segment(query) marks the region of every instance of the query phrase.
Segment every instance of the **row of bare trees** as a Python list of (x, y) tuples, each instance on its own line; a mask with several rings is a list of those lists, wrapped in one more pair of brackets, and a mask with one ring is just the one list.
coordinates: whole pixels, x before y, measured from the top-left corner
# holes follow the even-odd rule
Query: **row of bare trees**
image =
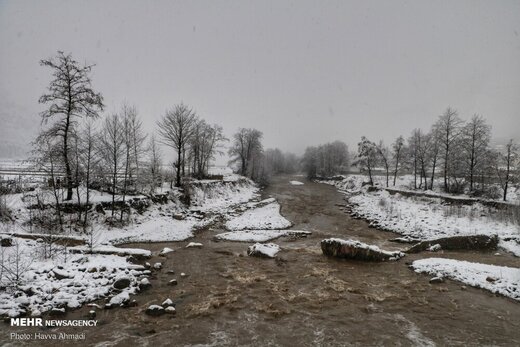
[(157, 124), (160, 137), (162, 143), (174, 149), (176, 153), (176, 159), (173, 163), (176, 174), (175, 184), (177, 187), (181, 186), (181, 178), (186, 175), (186, 170), (191, 171), (190, 174), (196, 178), (203, 178), (207, 176), (210, 162), (215, 158), (216, 154), (222, 153), (221, 149), (223, 145), (228, 139), (224, 136), (222, 127), (218, 125), (211, 125), (197, 116), (193, 109), (181, 103), (168, 110)]
[(136, 107), (126, 103), (116, 112), (103, 117), (104, 104), (103, 96), (93, 89), (90, 75), (94, 65), (81, 65), (69, 55), (59, 51), (55, 57), (41, 61), (41, 65), (51, 69), (53, 77), (46, 92), (38, 101), (47, 107), (41, 114), (42, 128), (34, 144), (33, 159), (39, 170), (45, 172), (54, 201), (53, 207), (59, 228), (63, 232), (63, 209), (75, 205), (78, 214), (77, 221), (86, 228), (88, 224), (88, 214), (91, 207), (91, 188), (111, 193), (111, 216), (113, 220), (119, 211), (118, 218), (121, 222), (129, 209), (125, 208), (128, 195), (138, 193), (153, 194), (166, 176), (162, 160), (161, 143), (171, 147), (175, 150), (176, 159), (170, 165), (171, 175), (175, 177), (175, 185), (180, 187), (182, 177), (188, 175), (198, 178), (206, 177), (212, 160), (219, 154), (226, 140), (221, 126), (211, 125), (196, 115), (193, 109), (181, 103), (168, 110), (157, 124), (159, 136), (149, 135), (145, 132)]
[(485, 195), (496, 198), (496, 192), (493, 188), (498, 185), (501, 189), (501, 198), (506, 201), (508, 188), (512, 182), (518, 179), (518, 147), (511, 139), (504, 147), (491, 147), (491, 127), (481, 115), (474, 115), (466, 122), (460, 118), (456, 110), (448, 107), (426, 133), (421, 129), (414, 129), (407, 140), (400, 136), (388, 147), (381, 141), (377, 143), (371, 141), (363, 136), (358, 144), (358, 151), (355, 163), (368, 174), (369, 180), (373, 184), (373, 175), (375, 168), (382, 168), (386, 177), (386, 186), (389, 186), (391, 175), (395, 186), (398, 175), (403, 172), (412, 172), (414, 176), (414, 189), (434, 189), (435, 177), (442, 177), (442, 190), (451, 193), (460, 193), (467, 192), (474, 195)]

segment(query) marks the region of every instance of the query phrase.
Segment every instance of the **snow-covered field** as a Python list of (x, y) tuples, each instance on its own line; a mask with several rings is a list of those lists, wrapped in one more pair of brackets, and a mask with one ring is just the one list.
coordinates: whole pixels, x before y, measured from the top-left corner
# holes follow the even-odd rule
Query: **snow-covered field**
[(450, 236), (483, 234), (488, 235), (499, 235), (500, 245), (508, 251), (520, 256), (520, 225), (505, 218), (497, 218), (498, 213), (494, 208), (484, 206), (478, 202), (471, 205), (450, 205), (443, 203), (442, 198), (420, 197), (407, 197), (398, 193), (393, 195), (384, 190), (368, 191), (368, 186), (362, 187), (362, 182), (366, 179), (359, 175), (352, 175), (340, 181), (323, 181), (329, 184), (333, 184), (341, 191), (347, 194), (348, 199), (355, 214), (370, 221), (379, 227), (396, 232), (400, 234), (414, 238), (427, 240)]
[(426, 273), (439, 278), (448, 278), (459, 281), (471, 286), (485, 289), (511, 298), (520, 301), (520, 269), (502, 266), (498, 266), (441, 258), (429, 258), (414, 261), (412, 266), (415, 271), (419, 273)]

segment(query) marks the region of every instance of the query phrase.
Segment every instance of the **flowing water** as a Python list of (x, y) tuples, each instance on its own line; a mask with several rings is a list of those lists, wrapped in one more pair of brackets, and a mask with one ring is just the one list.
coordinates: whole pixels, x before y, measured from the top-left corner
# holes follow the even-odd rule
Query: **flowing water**
[[(294, 223), (293, 229), (313, 231), (310, 237), (298, 239), (281, 239), (274, 241), (283, 248), (276, 259), (263, 259), (246, 256), (247, 243), (215, 242), (213, 237), (218, 230), (201, 230), (192, 241), (204, 243), (203, 249), (183, 248), (188, 242), (162, 243), (136, 243), (127, 246), (147, 249), (157, 252), (166, 246), (176, 249), (166, 257), (154, 257), (150, 262), (163, 261), (163, 269), (151, 277), (152, 287), (135, 297), (139, 306), (97, 311), (99, 326), (90, 328), (43, 329), (2, 327), (0, 342), (9, 343), (8, 332), (85, 332), (87, 338), (76, 345), (121, 346), (184, 346), (201, 345), (216, 346), (239, 345), (270, 346), (306, 346), (393, 345), (401, 346), (465, 345), (520, 345), (520, 303), (476, 288), (463, 288), (461, 283), (451, 281), (430, 285), (428, 276), (414, 273), (407, 267), (408, 262), (433, 255), (428, 253), (409, 255), (397, 262), (373, 263), (333, 259), (322, 256), (319, 243), (325, 237), (353, 238), (391, 250), (405, 246), (389, 242), (396, 234), (369, 228), (367, 222), (350, 218), (339, 206), (345, 203), (342, 195), (331, 186), (309, 182), (300, 177), (279, 176), (264, 193), (265, 197), (274, 196), (282, 206), (282, 214)], [(504, 253), (458, 252), (443, 252), (434, 255), (498, 265), (520, 267), (520, 260)], [(143, 312), (151, 304), (159, 304), (169, 297), (176, 303), (177, 316), (149, 317)], [(67, 320), (86, 317), (90, 308), (85, 307), (67, 314)], [(32, 341), (35, 346), (56, 346), (56, 341)], [(289, 185), (290, 180), (304, 181), (302, 186)], [(178, 278), (178, 286), (167, 285), (171, 278)], [(188, 277), (180, 278), (180, 272), (186, 273)]]

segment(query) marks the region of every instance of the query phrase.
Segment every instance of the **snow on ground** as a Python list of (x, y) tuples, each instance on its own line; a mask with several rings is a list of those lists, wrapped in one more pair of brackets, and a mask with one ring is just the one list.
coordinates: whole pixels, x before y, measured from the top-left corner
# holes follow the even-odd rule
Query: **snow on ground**
[(500, 222), (488, 217), (489, 209), (479, 204), (475, 204), (471, 206), (447, 206), (442, 204), (441, 200), (428, 198), (419, 199), (411, 197), (405, 197), (399, 194), (392, 195), (385, 191), (379, 191), (351, 196), (348, 200), (354, 204), (353, 210), (369, 220), (377, 221), (380, 226), (400, 233), (409, 236), (424, 239), (431, 239), (449, 236), (484, 234), (488, 235), (493, 234), (504, 236), (519, 234), (520, 230), (518, 225)]
[(193, 229), (198, 225), (199, 221), (195, 219), (176, 220), (171, 217), (158, 217), (155, 219), (151, 219), (138, 224), (133, 224), (122, 229), (114, 228), (100, 232), (98, 238), (98, 243), (109, 242), (113, 244), (120, 244), (134, 242), (154, 242), (177, 241), (182, 241), (187, 239), (193, 237)]
[(280, 247), (278, 245), (271, 243), (264, 244), (258, 243), (257, 243), (249, 247), (248, 248), (248, 255), (262, 255), (266, 257), (273, 258), (274, 258), (279, 251), (280, 251)]
[(307, 231), (291, 230), (241, 230), (239, 231), (234, 231), (218, 234), (214, 237), (218, 240), (221, 240), (243, 242), (264, 242), (276, 239), (285, 236), (304, 237), (312, 233)]
[(135, 255), (133, 256), (150, 257), (151, 255), (151, 251), (137, 248), (121, 248), (109, 245), (98, 245), (100, 246), (95, 246), (91, 248), (87, 246), (81, 246), (67, 247), (73, 253), (82, 253), (105, 254), (110, 254), (124, 256)]
[(253, 182), (244, 178), (236, 179), (230, 176), (225, 176), (224, 182), (220, 181), (199, 182), (192, 187), (191, 198), (191, 209), (207, 213), (226, 213), (229, 209), (235, 205), (246, 203), (252, 199), (258, 197), (259, 188), (255, 186)]
[[(430, 195), (435, 195), (441, 197), (448, 197), (452, 199), (473, 199), (478, 200), (478, 198), (474, 198), (467, 194), (462, 194), (456, 195), (443, 192), (444, 183), (442, 178), (436, 178), (433, 186), (433, 190), (428, 189), (426, 190), (414, 188), (414, 176), (410, 174), (406, 174), (397, 177), (395, 186), (393, 184), (393, 176), (389, 177), (389, 188), (395, 190), (400, 190), (406, 192), (424, 193)], [(345, 178), (342, 180), (329, 180), (321, 181), (321, 183), (326, 183), (334, 185), (340, 189), (345, 190), (350, 190), (352, 186), (361, 187), (363, 182), (368, 182), (368, 177), (360, 174), (354, 174), (346, 176), (338, 176)], [(507, 198), (507, 202), (513, 203), (520, 203), (520, 185), (511, 185), (508, 189)], [(386, 186), (386, 177), (381, 175), (373, 175), (373, 179), (374, 185), (382, 188)], [(498, 200), (501, 201), (501, 194)], [(500, 187), (496, 187), (500, 192)]]
[(304, 185), (304, 183), (299, 181), (294, 181), (295, 180), (288, 182), (292, 185)]
[(273, 229), (282, 229), (289, 228), (292, 224), (289, 220), (285, 219), (280, 213), (280, 205), (277, 203), (269, 203), (271, 204), (249, 210), (240, 215), (229, 220), (225, 225), (228, 230), (238, 231), (239, 230), (250, 230)]
[(283, 230), (244, 230), (240, 231), (234, 231), (218, 234), (215, 237), (216, 239), (221, 240), (233, 241), (244, 242), (264, 242), (272, 240), (280, 237), (286, 235), (286, 232)]
[(478, 202), (471, 205), (453, 205), (445, 204), (441, 198), (423, 197), (407, 197), (398, 193), (393, 195), (384, 190), (368, 192), (367, 186), (361, 188), (362, 176), (352, 175), (341, 181), (327, 181), (327, 183), (335, 185), (341, 191), (347, 194), (353, 212), (357, 215), (374, 223), (379, 227), (396, 232), (409, 237), (426, 240), (434, 239), (442, 237), (483, 234), (488, 235), (498, 235), (501, 241), (499, 245), (520, 257), (520, 226), (516, 223), (510, 221), (506, 218), (496, 218), (497, 212), (494, 208), (484, 206)]
[(471, 286), (485, 289), (511, 298), (520, 301), (520, 269), (502, 266), (489, 265), (485, 264), (441, 258), (429, 258), (414, 261), (412, 266), (417, 273), (427, 273), (433, 276), (440, 277), (445, 277), (462, 282)]
[(520, 235), (516, 236), (518, 237), (512, 237), (503, 239), (499, 239), (499, 247), (519, 257), (520, 257)]
[[(15, 246), (9, 247), (2, 247), (3, 259), (3, 270), (0, 285), (8, 288), (0, 294), (0, 316), (9, 316), (13, 317), (23, 313), (31, 315), (37, 315), (55, 308), (76, 308), (85, 303), (119, 293), (111, 287), (115, 281), (123, 277), (129, 280), (130, 286), (122, 290), (123, 295), (133, 294), (137, 292), (137, 284), (138, 278), (142, 277), (144, 268), (127, 262), (126, 258), (120, 256), (95, 254), (86, 256), (81, 254), (64, 254), (54, 260), (41, 258), (36, 251), (42, 248), (41, 244), (33, 240), (14, 238)], [(16, 272), (19, 276), (19, 288), (12, 287)]]

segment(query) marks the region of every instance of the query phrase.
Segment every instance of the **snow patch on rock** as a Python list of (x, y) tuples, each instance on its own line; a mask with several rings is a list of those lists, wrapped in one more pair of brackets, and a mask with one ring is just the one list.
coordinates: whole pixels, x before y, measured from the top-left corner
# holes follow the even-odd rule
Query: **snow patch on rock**
[(256, 256), (263, 257), (274, 258), (279, 251), (280, 251), (280, 247), (278, 245), (271, 243), (264, 244), (258, 243), (255, 244), (249, 247), (247, 252), (249, 256)]

